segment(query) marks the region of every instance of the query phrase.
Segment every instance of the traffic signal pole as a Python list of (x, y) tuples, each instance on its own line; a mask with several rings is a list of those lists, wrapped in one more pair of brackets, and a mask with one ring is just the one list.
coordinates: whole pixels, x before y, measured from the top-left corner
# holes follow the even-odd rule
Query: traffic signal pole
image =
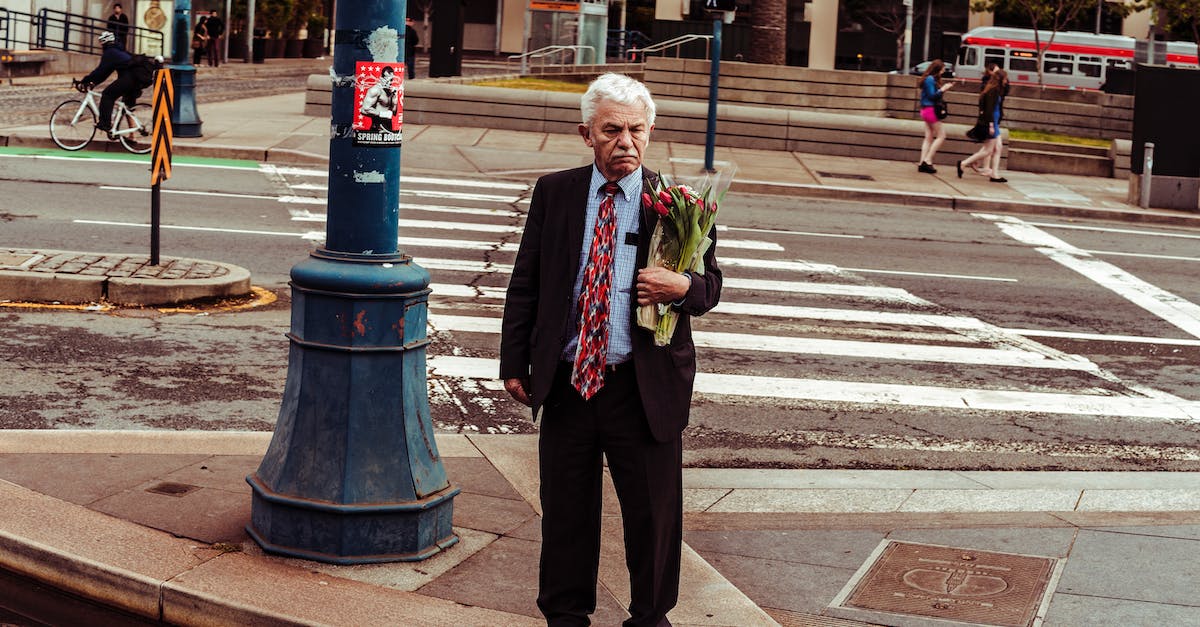
[[(388, 67), (403, 81), (404, 70), (396, 71), (403, 52), (406, 0), (387, 0), (365, 3), (339, 2), (336, 15), (326, 243), (291, 270), (292, 306), (288, 375), (274, 436), (258, 470), (246, 478), (252, 488), (252, 520), (247, 532), (269, 552), (340, 564), (422, 560), (458, 542), (451, 528), (455, 488), (450, 485), (438, 454), (429, 409), (426, 374), (428, 273), (398, 248), (400, 171), (399, 116), (378, 113), (389, 132), (361, 128), (364, 94), (380, 85), (395, 85), (378, 70)], [(380, 102), (377, 90), (371, 100), (372, 106)]]

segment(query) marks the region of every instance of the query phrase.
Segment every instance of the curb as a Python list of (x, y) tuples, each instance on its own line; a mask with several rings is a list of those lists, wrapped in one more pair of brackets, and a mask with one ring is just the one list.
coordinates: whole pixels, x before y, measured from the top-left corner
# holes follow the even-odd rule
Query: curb
[(1008, 200), (995, 200), (978, 197), (877, 190), (808, 184), (795, 184), (759, 181), (735, 181), (730, 189), (738, 192), (837, 200), (887, 203), (955, 211), (988, 211), (1035, 215), (1054, 215), (1064, 217), (1097, 219), (1200, 228), (1200, 213), (1177, 212), (1149, 209), (1137, 211)]
[[(75, 305), (106, 301), (115, 305), (130, 306), (151, 306), (172, 305), (201, 299), (244, 296), (252, 293), (250, 272), (240, 266), (219, 262), (177, 257), (161, 257), (160, 267), (179, 262), (185, 265), (202, 264), (212, 266), (217, 276), (202, 278), (166, 278), (94, 275), (62, 272), (0, 269), (0, 294), (8, 301), (48, 302)], [(147, 259), (143, 256), (115, 253), (87, 253), (91, 256)], [(71, 251), (29, 249), (29, 254), (76, 254)]]

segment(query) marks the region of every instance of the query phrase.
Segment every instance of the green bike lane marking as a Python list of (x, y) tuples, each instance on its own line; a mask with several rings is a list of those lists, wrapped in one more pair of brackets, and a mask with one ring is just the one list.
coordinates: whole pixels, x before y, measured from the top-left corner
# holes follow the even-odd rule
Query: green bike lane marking
[[(60, 149), (29, 146), (12, 146), (8, 147), (0, 147), (0, 155), (9, 156), (24, 156), (57, 159), (73, 159), (100, 162), (141, 162), (149, 164), (151, 153), (141, 154), (132, 154), (121, 149), (115, 152), (109, 152), (94, 150), (67, 151)], [(192, 165), (246, 169), (259, 169), (259, 163), (252, 160), (194, 156), (172, 155), (172, 165)], [(101, 140), (93, 140), (93, 144), (103, 145)]]

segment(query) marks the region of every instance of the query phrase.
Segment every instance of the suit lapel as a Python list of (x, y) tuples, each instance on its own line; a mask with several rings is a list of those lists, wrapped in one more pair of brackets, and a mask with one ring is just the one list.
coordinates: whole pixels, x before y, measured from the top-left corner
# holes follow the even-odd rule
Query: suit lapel
[(570, 280), (574, 281), (580, 270), (580, 254), (584, 237), (585, 221), (592, 169), (590, 165), (575, 170), (565, 192), (567, 198), (564, 206), (567, 222), (567, 240), (564, 248), (570, 253)]
[[(640, 209), (639, 215), (640, 219), (637, 253), (637, 268), (645, 267), (648, 259), (648, 252), (651, 236), (658, 221), (657, 213), (650, 207), (645, 206), (639, 197), (638, 202)], [(647, 168), (643, 167), (643, 185), (642, 192), (647, 193), (654, 197), (654, 190), (659, 178), (657, 174)]]

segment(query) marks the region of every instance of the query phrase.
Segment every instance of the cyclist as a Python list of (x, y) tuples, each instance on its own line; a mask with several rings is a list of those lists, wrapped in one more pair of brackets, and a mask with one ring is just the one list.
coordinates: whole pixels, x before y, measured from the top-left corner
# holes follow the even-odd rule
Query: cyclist
[(107, 133), (109, 138), (113, 140), (112, 129), (112, 112), (117, 98), (124, 98), (126, 105), (132, 108), (142, 91), (132, 73), (132, 57), (116, 40), (114, 33), (104, 30), (98, 37), (103, 50), (99, 64), (92, 72), (79, 81), (89, 89), (104, 81), (116, 70), (117, 78), (102, 91), (99, 107), (99, 118), (97, 128)]

